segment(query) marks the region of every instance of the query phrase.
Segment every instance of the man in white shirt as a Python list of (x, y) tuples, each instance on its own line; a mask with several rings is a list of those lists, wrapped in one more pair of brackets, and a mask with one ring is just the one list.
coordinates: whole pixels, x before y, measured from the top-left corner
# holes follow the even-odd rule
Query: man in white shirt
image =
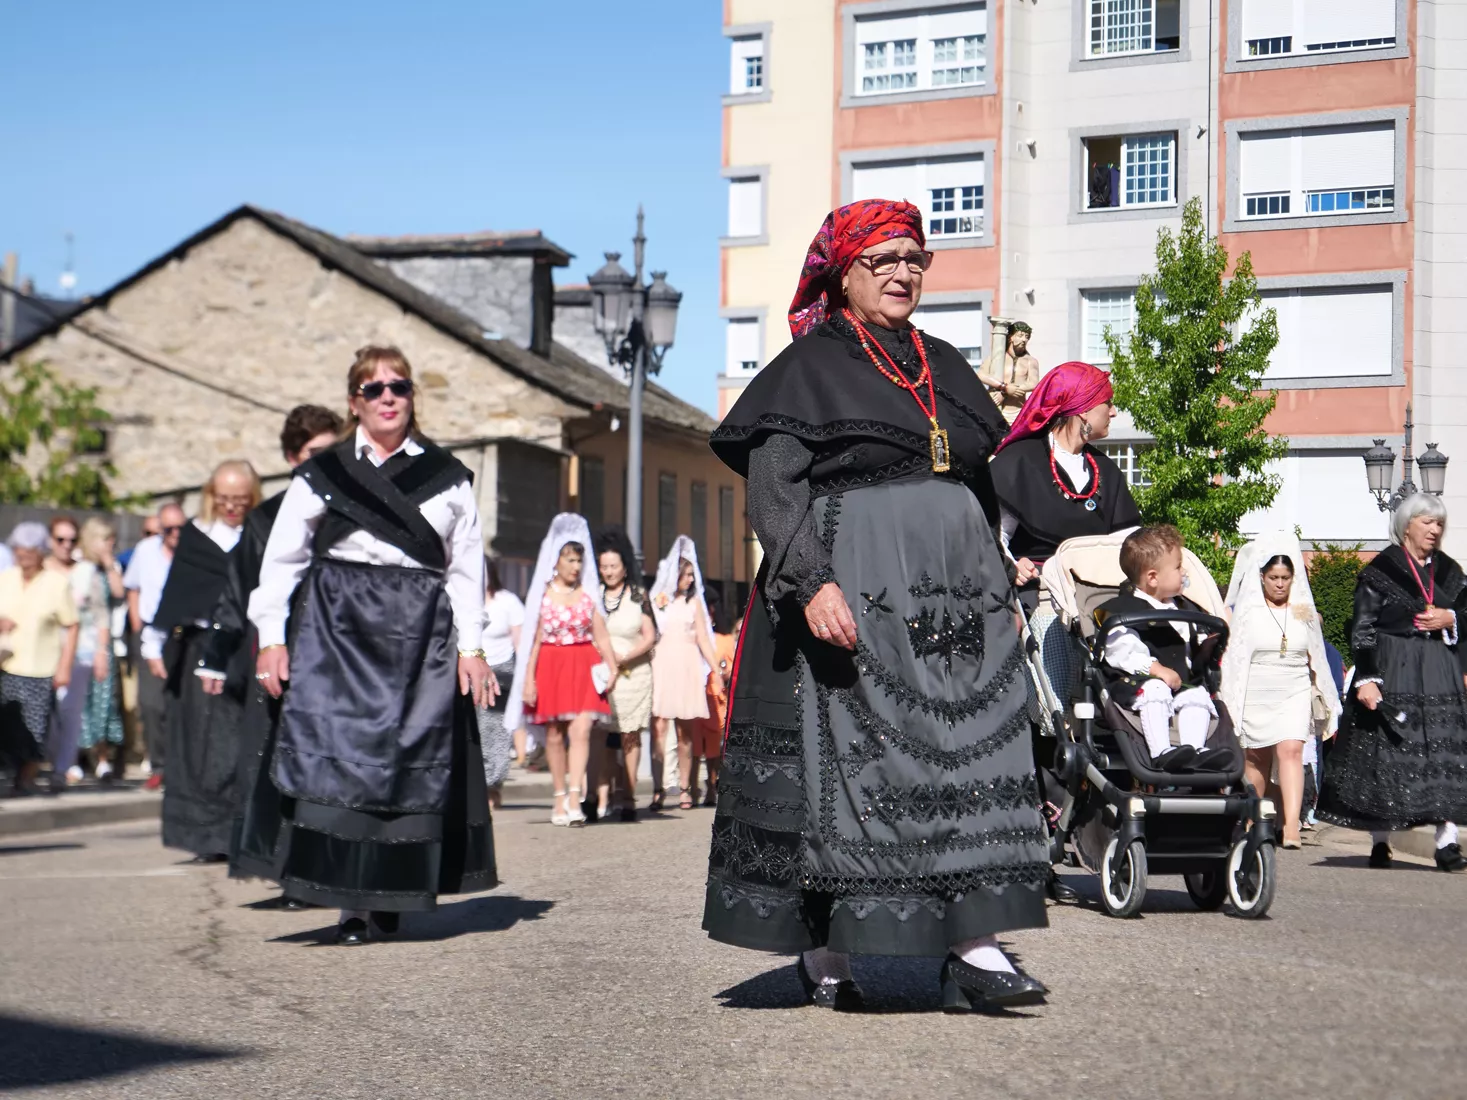
[(155, 790), (161, 785), (165, 754), (166, 697), (164, 690), (166, 674), (162, 658), (163, 637), (151, 625), (168, 578), (174, 551), (187, 518), (178, 504), (167, 503), (157, 512), (160, 534), (144, 538), (134, 549), (124, 576), (130, 630), (137, 647), (133, 655), (138, 678), (138, 704), (152, 773), (145, 786)]

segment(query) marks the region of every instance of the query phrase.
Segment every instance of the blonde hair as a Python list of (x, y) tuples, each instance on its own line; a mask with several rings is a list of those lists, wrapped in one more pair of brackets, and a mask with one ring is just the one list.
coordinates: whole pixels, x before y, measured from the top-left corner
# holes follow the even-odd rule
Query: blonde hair
[(212, 523), (215, 518), (215, 504), (216, 484), (221, 475), (232, 472), (242, 474), (248, 479), (250, 486), (250, 510), (259, 505), (263, 496), (260, 478), (251, 464), (244, 460), (228, 460), (217, 466), (201, 490), (200, 519), (206, 524)]
[[(362, 385), (372, 380), (379, 366), (386, 366), (406, 381), (413, 382), (412, 368), (404, 353), (394, 345), (367, 345), (357, 350), (347, 378), (348, 413), (347, 422), (342, 433), (342, 439), (352, 437), (359, 426), (359, 419), (351, 406), (351, 401), (359, 396), (358, 391)], [(417, 386), (414, 382), (411, 413), (409, 417), (407, 433), (409, 437), (418, 438), (422, 435), (416, 417)]]
[(107, 540), (116, 537), (116, 531), (112, 524), (96, 516), (85, 519), (79, 531), (79, 546), (83, 559), (100, 565), (102, 551)]

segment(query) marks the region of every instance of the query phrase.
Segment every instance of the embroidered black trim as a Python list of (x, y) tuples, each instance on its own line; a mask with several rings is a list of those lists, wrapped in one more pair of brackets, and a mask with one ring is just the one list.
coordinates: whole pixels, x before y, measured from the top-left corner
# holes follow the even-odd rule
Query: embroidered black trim
[(835, 582), (835, 576), (833, 570), (829, 565), (819, 567), (806, 576), (796, 587), (794, 594), (796, 602), (801, 608), (806, 607), (814, 598), (825, 584)]
[(841, 494), (834, 494), (827, 497), (824, 509), (821, 536), (821, 542), (827, 554), (833, 553), (835, 540), (843, 499)]
[(783, 909), (794, 909), (797, 919), (803, 919), (803, 895), (800, 891), (784, 892), (759, 891), (745, 886), (733, 884), (710, 874), (709, 884), (726, 910), (732, 910), (740, 903), (747, 903), (759, 919), (768, 919)]
[(887, 596), (888, 589), (884, 588), (874, 597), (867, 593), (859, 593), (866, 602), (866, 606), (862, 608), (862, 617), (868, 616), (872, 611), (878, 611), (889, 614), (893, 613), (893, 609), (885, 603)]
[(802, 888), (843, 896), (902, 895), (915, 897), (934, 896), (954, 901), (977, 889), (1001, 890), (1011, 886), (1040, 887), (1047, 882), (1051, 867), (1047, 861), (1017, 861), (957, 871), (903, 876), (850, 876), (837, 874), (807, 873), (800, 877)]
[(783, 414), (763, 413), (748, 424), (718, 427), (710, 435), (710, 443), (739, 442), (765, 430), (778, 430), (813, 440), (821, 440), (846, 436), (879, 436), (921, 451), (925, 456), (928, 446), (928, 438), (916, 432), (879, 421), (864, 419), (848, 419), (816, 425)]
[(863, 822), (875, 817), (890, 826), (904, 819), (930, 823), (940, 818), (948, 820), (1029, 806), (1038, 807), (1036, 778), (1031, 774), (1023, 777), (1003, 777), (985, 782), (977, 781), (961, 784), (924, 784), (902, 788), (887, 785), (860, 788), (866, 804), (860, 817)]
[[(999, 729), (972, 743), (955, 750), (942, 750), (907, 735), (879, 716), (857, 692), (842, 689), (837, 692), (840, 702), (868, 738), (884, 746), (889, 745), (919, 761), (950, 771), (966, 766), (999, 752), (1029, 730), (1027, 711), (1019, 711)], [(873, 759), (879, 758), (883, 754), (879, 753)]]
[(983, 594), (982, 589), (966, 576), (962, 576), (957, 584), (950, 588), (933, 580), (928, 573), (924, 570), (916, 583), (909, 587), (908, 592), (915, 600), (949, 595), (958, 600), (971, 601), (979, 600)]
[(985, 647), (984, 619), (981, 611), (975, 612), (971, 607), (964, 610), (955, 621), (949, 609), (942, 610), (942, 623), (938, 623), (936, 610), (926, 607), (906, 622), (909, 642), (915, 656), (919, 659), (935, 656), (943, 658), (947, 672), (951, 674), (953, 656), (965, 653), (981, 663)]
[(847, 779), (853, 779), (867, 766), (885, 756), (885, 746), (879, 740), (849, 741), (845, 755), (841, 758), (841, 767)]
[(801, 731), (742, 722), (731, 724), (727, 739), (727, 749), (757, 755), (786, 757), (799, 757), (802, 751)]
[(860, 673), (870, 677), (885, 694), (897, 700), (900, 705), (937, 717), (952, 726), (986, 709), (1005, 695), (1014, 684), (1023, 666), (1022, 654), (1017, 643), (996, 673), (983, 688), (965, 699), (954, 701), (935, 699), (912, 688), (885, 667), (863, 642), (857, 642), (857, 666)]

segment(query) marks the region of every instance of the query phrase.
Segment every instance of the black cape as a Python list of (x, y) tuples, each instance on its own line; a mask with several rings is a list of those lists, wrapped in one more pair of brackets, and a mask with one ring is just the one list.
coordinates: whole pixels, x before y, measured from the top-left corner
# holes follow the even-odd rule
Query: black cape
[(152, 626), (166, 634), (175, 628), (210, 619), (217, 600), (227, 583), (230, 552), (223, 550), (192, 522), (183, 527)]
[[(1019, 520), (1019, 528), (1008, 542), (1012, 557), (1041, 561), (1053, 555), (1058, 545), (1069, 538), (1108, 534), (1143, 523), (1123, 473), (1113, 460), (1087, 443), (1083, 452), (1094, 459), (1100, 482), (1094, 511), (1086, 508), (1084, 501), (1066, 498), (1055, 481), (1048, 438), (1043, 435), (1020, 440), (1004, 448), (991, 463), (992, 480), (1000, 503)], [(1070, 492), (1078, 491), (1062, 468), (1056, 467)]]

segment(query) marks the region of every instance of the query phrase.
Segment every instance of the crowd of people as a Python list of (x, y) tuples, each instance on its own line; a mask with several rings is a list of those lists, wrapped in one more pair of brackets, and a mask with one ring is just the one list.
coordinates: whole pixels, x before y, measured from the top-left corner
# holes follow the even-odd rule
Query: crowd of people
[[(1003, 951), (999, 934), (1047, 925), (1047, 903), (1076, 899), (1051, 864), (1056, 751), (1031, 716), (1021, 633), (1045, 640), (1055, 621), (1040, 584), (1045, 564), (1068, 539), (1115, 536), (1126, 584), (1098, 613), (1191, 611), (1183, 536), (1173, 527), (1144, 525), (1124, 474), (1099, 448), (1115, 412), (1110, 378), (1091, 364), (1066, 362), (1038, 378), (1014, 364), (986, 383), (958, 350), (910, 325), (931, 263), (917, 207), (874, 199), (833, 210), (810, 247), (789, 316), (794, 342), (753, 380), (709, 441), (716, 456), (747, 481), (749, 516), (764, 554), (746, 617), (725, 630), (724, 603), (705, 588), (695, 539), (682, 534), (665, 547), (650, 587), (628, 534), (565, 512), (550, 522), (523, 602), (487, 554), (470, 472), (418, 428), (412, 366), (396, 347), (363, 347), (346, 372), (346, 418), (318, 405), (293, 409), (280, 433), (290, 486), (266, 501), (250, 462), (223, 462), (202, 488), (197, 518), (168, 502), (124, 562), (104, 521), (17, 524), (0, 569), (0, 744), (17, 794), (33, 792), (48, 761), (51, 788), (122, 771), (124, 667), (133, 670), (152, 786), (163, 786), (163, 843), (281, 886), (282, 905), (338, 908), (337, 943), (393, 936), (403, 913), (431, 910), (441, 895), (486, 890), (498, 882), (491, 818), (511, 766), (541, 759), (552, 783), (551, 826), (637, 820), (644, 737), (654, 813), (675, 788), (680, 811), (714, 807), (703, 926), (714, 940), (794, 955), (810, 1003), (851, 1010), (865, 1003), (850, 966), (851, 954), (938, 956), (942, 1007), (952, 1012), (1040, 1003), (1048, 990)], [(1155, 775), (1226, 773), (1279, 806), (1281, 847), (1295, 850), (1316, 818), (1374, 833), (1371, 867), (1392, 865), (1391, 831), (1434, 824), (1439, 869), (1467, 871), (1454, 822), (1467, 812), (1467, 647), (1457, 646), (1467, 576), (1440, 548), (1448, 517), (1438, 497), (1414, 494), (1394, 512), (1390, 545), (1360, 573), (1350, 642), (1353, 670), (1325, 639), (1297, 538), (1266, 533), (1237, 555), (1225, 603), (1231, 641), (1213, 646), (1192, 620), (1110, 630), (1100, 667), (1116, 705), (1134, 712)], [(1238, 740), (1214, 736), (1229, 714)]]

